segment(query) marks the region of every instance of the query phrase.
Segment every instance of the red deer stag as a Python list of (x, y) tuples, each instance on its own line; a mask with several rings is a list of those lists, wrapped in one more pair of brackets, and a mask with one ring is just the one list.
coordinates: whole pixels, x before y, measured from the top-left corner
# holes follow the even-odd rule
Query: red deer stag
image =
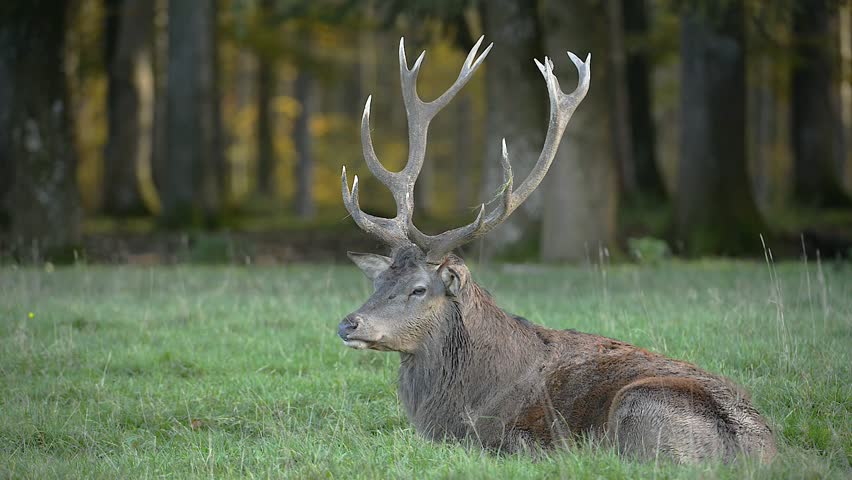
[(550, 59), (535, 62), (545, 79), (550, 101), (549, 125), (541, 154), (527, 179), (514, 191), (512, 172), (504, 140), (502, 155), (504, 183), (498, 205), (486, 215), (484, 203), (472, 224), (429, 237), (412, 224), (414, 185), (424, 161), (429, 123), (468, 81), (494, 45), (477, 56), (482, 37), (466, 58), (456, 82), (432, 103), (420, 100), (415, 86), (425, 51), (409, 70), (402, 39), (399, 48), (400, 75), (409, 131), (409, 156), (404, 170), (389, 172), (380, 163), (372, 145), (369, 120), (371, 99), (367, 100), (360, 129), (364, 156), (371, 172), (391, 190), (397, 206), (397, 217), (389, 219), (369, 215), (359, 208), (357, 175), (349, 192), (345, 166), (342, 175), (343, 204), (359, 227), (391, 247), (392, 257), (349, 252), (350, 259), (373, 281), (375, 291), (363, 306), (340, 321), (338, 333), (347, 347), (400, 352), (399, 395), (408, 417), (422, 435), (435, 440), (466, 439), (493, 450), (513, 452), (551, 446), (575, 438), (590, 438), (608, 442), (625, 455), (647, 459), (661, 454), (681, 463), (712, 459), (730, 460), (742, 452), (768, 460), (775, 452), (773, 434), (742, 389), (730, 381), (688, 364), (612, 339), (571, 330), (561, 331), (543, 327), (501, 310), (487, 292), (473, 281), (463, 261), (452, 250), (492, 230), (507, 218), (538, 186), (551, 164), (567, 123), (589, 89), (591, 56), (585, 62), (568, 52), (579, 73), (579, 87), (571, 94), (562, 93)]

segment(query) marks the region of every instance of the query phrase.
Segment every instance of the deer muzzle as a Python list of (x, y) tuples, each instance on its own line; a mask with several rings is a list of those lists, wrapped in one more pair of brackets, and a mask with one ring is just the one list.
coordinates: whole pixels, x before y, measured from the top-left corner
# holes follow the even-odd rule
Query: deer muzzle
[(346, 346), (357, 349), (364, 349), (368, 347), (368, 342), (357, 338), (352, 338), (357, 335), (359, 327), (363, 324), (363, 319), (359, 316), (355, 314), (350, 314), (341, 321), (338, 327), (338, 334)]

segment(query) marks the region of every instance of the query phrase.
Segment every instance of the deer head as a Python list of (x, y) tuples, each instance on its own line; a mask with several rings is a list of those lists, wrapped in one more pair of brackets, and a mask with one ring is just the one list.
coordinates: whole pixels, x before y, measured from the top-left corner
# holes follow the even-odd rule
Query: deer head
[(591, 54), (584, 62), (571, 52), (567, 53), (579, 72), (578, 88), (568, 95), (562, 92), (549, 58), (534, 61), (545, 80), (550, 102), (549, 125), (542, 150), (531, 173), (516, 190), (505, 139), (502, 143), (503, 186), (496, 207), (486, 214), (486, 204), (481, 205), (477, 216), (472, 223), (435, 235), (425, 235), (413, 224), (414, 188), (425, 157), (429, 124), (471, 78), (492, 48), (493, 43), (476, 56), (485, 37), (481, 37), (470, 51), (454, 84), (431, 103), (422, 101), (416, 91), (416, 80), (425, 55), (424, 50), (409, 70), (402, 38), (399, 47), (400, 77), (409, 130), (409, 152), (406, 166), (400, 172), (390, 172), (379, 162), (372, 144), (369, 121), (371, 97), (368, 97), (362, 117), (361, 136), (364, 157), (371, 172), (391, 191), (397, 207), (395, 218), (382, 218), (367, 214), (360, 209), (358, 199), (359, 191), (357, 174), (350, 191), (344, 165), (341, 179), (344, 205), (358, 226), (390, 247), (393, 257), (370, 254), (349, 254), (351, 258), (374, 283), (374, 295), (358, 310), (340, 322), (339, 335), (349, 347), (414, 352), (423, 337), (442, 325), (441, 319), (451, 314), (467, 283), (469, 273), (461, 260), (450, 254), (453, 250), (487, 233), (502, 223), (540, 184), (553, 160), (564, 131), (573, 113), (589, 89)]

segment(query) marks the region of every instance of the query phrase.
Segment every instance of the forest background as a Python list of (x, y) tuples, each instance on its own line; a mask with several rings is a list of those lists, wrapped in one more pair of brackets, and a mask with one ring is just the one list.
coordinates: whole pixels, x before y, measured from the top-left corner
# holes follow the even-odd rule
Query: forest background
[(369, 213), (393, 215), (390, 193), (365, 170), (358, 132), (364, 101), (372, 93), (372, 129), (380, 159), (391, 169), (401, 168), (407, 149), (407, 131), (397, 72), (397, 41), (404, 35), (410, 59), (423, 49), (429, 51), (419, 83), (421, 97), (431, 99), (452, 83), (467, 51), (481, 34), (496, 45), (482, 69), (431, 128), (428, 157), (416, 189), (417, 221), (432, 232), (469, 222), (480, 203), (492, 200), (500, 187), (499, 139), (507, 138), (517, 178), (524, 178), (537, 157), (546, 129), (546, 89), (531, 59), (551, 56), (566, 91), (577, 81), (565, 50), (594, 55), (592, 89), (569, 125), (556, 160), (543, 186), (506, 224), (464, 252), (479, 259), (591, 262), (604, 257), (650, 259), (670, 255), (764, 255), (760, 234), (782, 255), (849, 256), (852, 233), (852, 9), (847, 2), (830, 0), (660, 0), (494, 1), (218, 0), (33, 0), (0, 6), (0, 257), (8, 261), (88, 261), (163, 263), (185, 260), (274, 263), (341, 257), (345, 249), (378, 247), (359, 233), (341, 206), (339, 177), (342, 164), (362, 177), (361, 203)]

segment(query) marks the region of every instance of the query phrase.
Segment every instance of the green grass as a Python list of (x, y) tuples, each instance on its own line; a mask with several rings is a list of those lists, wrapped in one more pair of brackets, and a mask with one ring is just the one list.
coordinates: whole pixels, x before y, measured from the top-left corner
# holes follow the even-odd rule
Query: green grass
[(398, 355), (345, 349), (335, 335), (337, 321), (367, 298), (370, 287), (353, 266), (299, 266), (282, 268), (185, 266), (148, 268), (77, 265), (52, 271), (6, 267), (0, 273), (0, 477), (29, 478), (246, 477), (561, 478), (849, 478), (852, 447), (850, 352), (852, 348), (852, 267), (809, 264), (782, 264), (772, 281), (766, 264), (713, 261), (690, 264), (668, 263), (654, 267), (473, 267), (474, 274), (506, 309), (548, 326), (601, 333), (695, 363), (745, 384), (778, 433), (781, 454), (771, 466), (747, 462), (689, 467), (622, 461), (609, 450), (583, 447), (534, 460), (521, 456), (496, 457), (471, 447), (425, 442), (407, 422), (395, 396)]

